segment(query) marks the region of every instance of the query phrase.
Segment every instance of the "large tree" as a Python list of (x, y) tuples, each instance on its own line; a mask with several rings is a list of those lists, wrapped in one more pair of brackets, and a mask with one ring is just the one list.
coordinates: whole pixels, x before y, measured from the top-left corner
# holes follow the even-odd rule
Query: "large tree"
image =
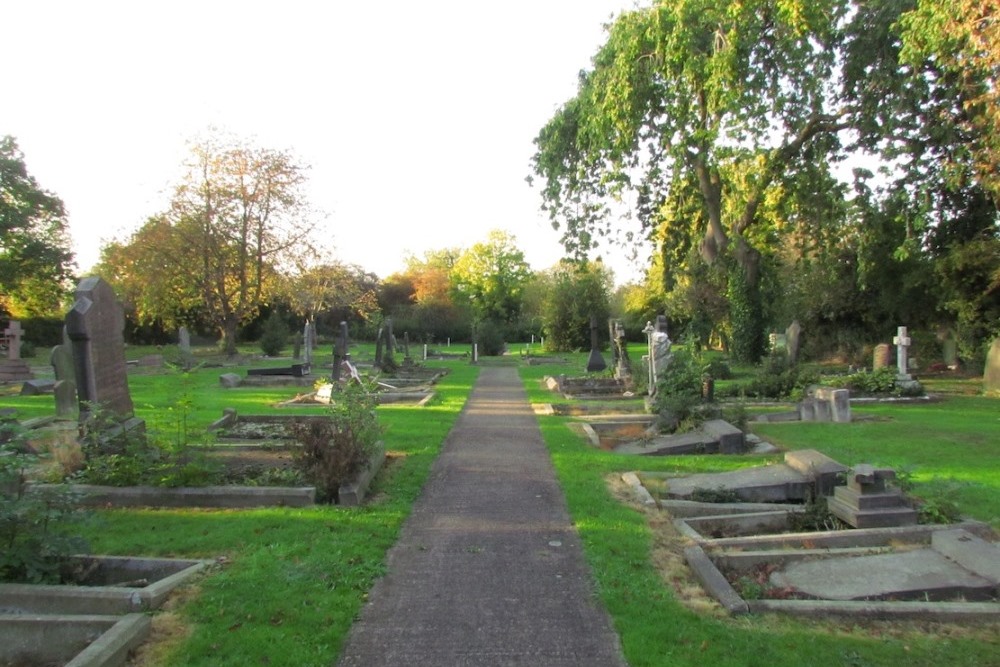
[(0, 306), (10, 314), (17, 317), (58, 313), (72, 278), (74, 266), (67, 230), (66, 214), (63, 203), (57, 196), (41, 188), (33, 176), (28, 173), (24, 156), (13, 137), (5, 136), (0, 141)]
[(732, 334), (745, 344), (740, 356), (755, 359), (762, 349), (763, 323), (753, 316), (762, 307), (759, 289), (761, 258), (757, 228), (765, 218), (760, 211), (776, 190), (793, 188), (810, 180), (796, 177), (801, 172), (823, 173), (844, 121), (828, 86), (836, 67), (838, 23), (847, 10), (847, 0), (662, 0), (650, 8), (622, 13), (610, 27), (607, 41), (594, 58), (592, 70), (581, 74), (578, 94), (558, 111), (537, 136), (533, 171), (544, 180), (543, 201), (555, 225), (564, 225), (563, 243), (569, 251), (585, 255), (597, 237), (613, 234), (620, 200), (634, 196), (636, 211), (647, 233), (654, 231), (674, 208), (668, 203), (684, 201), (695, 215), (667, 222), (692, 227), (704, 262), (729, 264)]
[(152, 218), (126, 242), (118, 244), (104, 257), (105, 271), (120, 271), (124, 260), (131, 268), (131, 284), (124, 289), (144, 306), (139, 311), (142, 318), (174, 317), (196, 304), (206, 320), (220, 332), (226, 353), (235, 354), (237, 328), (252, 319), (277, 290), (279, 273), (294, 265), (293, 259), (309, 249), (308, 237), (312, 226), (302, 190), (306, 170), (287, 152), (254, 146), (237, 140), (212, 137), (193, 145), (185, 177), (176, 189), (169, 210)]
[(516, 246), (516, 237), (502, 230), (491, 230), (486, 241), (477, 243), (463, 253), (455, 263), (452, 272), (452, 282), (458, 293), (468, 300), (474, 314), (479, 320), (507, 324), (516, 322), (521, 312), (523, 288), (532, 275), (522, 251)]

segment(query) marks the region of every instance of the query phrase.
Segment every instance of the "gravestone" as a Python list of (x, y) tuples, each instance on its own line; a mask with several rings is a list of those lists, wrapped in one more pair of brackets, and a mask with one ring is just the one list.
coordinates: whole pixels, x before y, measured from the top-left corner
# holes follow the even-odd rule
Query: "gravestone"
[(348, 333), (348, 326), (346, 321), (341, 321), (339, 325), (339, 332), (334, 345), (332, 377), (333, 382), (339, 380), (341, 376), (341, 369), (343, 364), (350, 361)]
[(387, 317), (379, 330), (376, 342), (376, 349), (374, 366), (377, 370), (392, 371), (396, 369), (396, 364), (394, 359), (395, 339), (393, 332), (393, 323), (391, 317)]
[(54, 393), (57, 419), (76, 419), (78, 415), (78, 402), (72, 345), (64, 326), (63, 331), (63, 343), (53, 347), (50, 356), (50, 362), (53, 368), (55, 378)]
[(893, 339), (893, 343), (897, 348), (897, 371), (899, 379), (911, 380), (908, 370), (908, 351), (911, 344), (911, 340), (905, 326), (901, 326), (897, 328), (897, 334)]
[(598, 348), (599, 344), (598, 335), (598, 326), (596, 317), (591, 316), (590, 322), (591, 342), (591, 349), (586, 368), (587, 372), (599, 372), (606, 369), (607, 365)]
[(889, 367), (891, 360), (891, 348), (888, 344), (882, 343), (875, 346), (873, 353), (873, 370)]
[(983, 377), (984, 379), (984, 392), (988, 394), (996, 394), (1000, 393), (1000, 338), (996, 338), (993, 342), (987, 356)]
[(33, 379), (34, 377), (27, 362), (20, 357), (20, 352), (23, 333), (19, 321), (11, 320), (3, 332), (4, 339), (7, 349), (5, 358), (0, 359), (0, 381), (20, 381)]
[(855, 528), (865, 528), (916, 525), (918, 516), (917, 511), (908, 505), (900, 490), (887, 485), (887, 482), (895, 478), (895, 471), (889, 468), (879, 468), (866, 464), (861, 464), (854, 467), (847, 477), (847, 486), (836, 486), (833, 497), (828, 499), (828, 509), (835, 515)]
[(134, 417), (133, 403), (129, 392), (124, 351), (124, 316), (122, 307), (110, 285), (99, 277), (83, 278), (77, 287), (74, 304), (66, 317), (66, 332), (71, 339), (79, 404), (79, 419), (82, 426), (89, 423), (100, 413), (118, 426), (109, 429), (102, 437), (114, 438), (126, 432), (144, 432), (144, 422)]
[(802, 328), (798, 321), (794, 320), (787, 328), (785, 334), (785, 346), (788, 360), (790, 364), (794, 365), (798, 362), (800, 347), (800, 339)]
[(178, 330), (178, 346), (180, 354), (182, 367), (187, 370), (193, 367), (194, 363), (193, 353), (191, 348), (190, 333), (186, 327), (182, 326)]
[(614, 352), (614, 368), (615, 378), (623, 382), (629, 387), (632, 383), (632, 373), (631, 362), (628, 354), (625, 330), (621, 322), (615, 319), (612, 329), (613, 334), (612, 341), (612, 345)]
[(310, 367), (312, 363), (314, 343), (313, 330), (310, 322), (308, 321), (304, 324), (303, 335), (303, 362), (305, 366)]
[(660, 377), (669, 365), (672, 355), (670, 354), (671, 342), (667, 333), (667, 321), (665, 315), (658, 315), (655, 327), (652, 322), (648, 322), (643, 331), (647, 336), (648, 354), (643, 358), (647, 363), (647, 371), (648, 395), (653, 397), (656, 393), (656, 385)]
[(958, 341), (954, 329), (947, 327), (941, 327), (937, 333), (937, 338), (941, 345), (942, 356), (941, 360), (947, 368), (954, 370), (958, 368)]

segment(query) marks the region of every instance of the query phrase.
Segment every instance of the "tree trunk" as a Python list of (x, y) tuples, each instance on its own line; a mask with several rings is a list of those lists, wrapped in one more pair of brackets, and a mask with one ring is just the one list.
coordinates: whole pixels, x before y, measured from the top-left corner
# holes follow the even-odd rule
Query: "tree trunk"
[(230, 315), (225, 318), (222, 329), (223, 343), (223, 349), (226, 355), (230, 357), (236, 356), (237, 352), (236, 342), (237, 338), (238, 321), (235, 317)]

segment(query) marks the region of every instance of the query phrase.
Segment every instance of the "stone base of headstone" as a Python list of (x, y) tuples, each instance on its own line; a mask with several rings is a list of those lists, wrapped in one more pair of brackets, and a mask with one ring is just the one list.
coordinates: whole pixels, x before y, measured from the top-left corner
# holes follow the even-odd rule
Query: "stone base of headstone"
[(55, 380), (49, 379), (35, 379), (24, 381), (19, 395), (26, 396), (48, 394), (54, 392)]
[(0, 382), (11, 382), (35, 379), (26, 360), (20, 359), (2, 359), (0, 362)]
[(804, 421), (849, 423), (851, 419), (849, 389), (836, 389), (828, 387), (818, 387), (812, 390), (811, 395), (799, 403), (798, 408), (799, 420)]
[(895, 472), (887, 468), (876, 468), (870, 465), (863, 464), (857, 466), (849, 473), (847, 486), (839, 486), (835, 488), (833, 497), (828, 499), (828, 509), (833, 514), (855, 528), (876, 528), (913, 525), (917, 524), (918, 512), (908, 505), (899, 489), (888, 487), (885, 482), (895, 478)]
[(146, 436), (146, 429), (144, 420), (136, 417), (130, 417), (122, 422), (103, 428), (99, 435), (99, 439), (102, 445), (124, 449), (128, 443), (143, 441)]

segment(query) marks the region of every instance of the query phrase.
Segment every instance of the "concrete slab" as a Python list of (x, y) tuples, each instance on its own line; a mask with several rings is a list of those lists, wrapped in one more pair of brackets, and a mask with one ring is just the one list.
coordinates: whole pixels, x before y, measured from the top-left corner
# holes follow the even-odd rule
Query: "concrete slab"
[(990, 581), (995, 585), (1000, 584), (1000, 546), (994, 543), (988, 542), (965, 530), (958, 529), (935, 532), (932, 537), (931, 545), (933, 549), (969, 571)]
[(56, 664), (68, 667), (118, 667), (125, 664), (129, 653), (149, 636), (151, 619), (143, 614), (128, 614), (124, 616), (104, 615), (58, 615), (0, 614), (0, 664)]
[(697, 489), (725, 489), (734, 491), (745, 502), (782, 502), (805, 499), (812, 487), (812, 480), (785, 464), (775, 464), (722, 473), (703, 473), (670, 480), (668, 484), (667, 492), (670, 497), (686, 499)]
[(773, 585), (783, 588), (788, 587), (814, 598), (830, 600), (870, 600), (887, 599), (950, 600), (959, 597), (972, 601), (992, 599), (995, 588), (993, 583), (966, 570), (933, 549), (921, 549), (902, 553), (846, 558), (837, 558), (791, 564), (786, 570), (773, 573), (770, 580)]

